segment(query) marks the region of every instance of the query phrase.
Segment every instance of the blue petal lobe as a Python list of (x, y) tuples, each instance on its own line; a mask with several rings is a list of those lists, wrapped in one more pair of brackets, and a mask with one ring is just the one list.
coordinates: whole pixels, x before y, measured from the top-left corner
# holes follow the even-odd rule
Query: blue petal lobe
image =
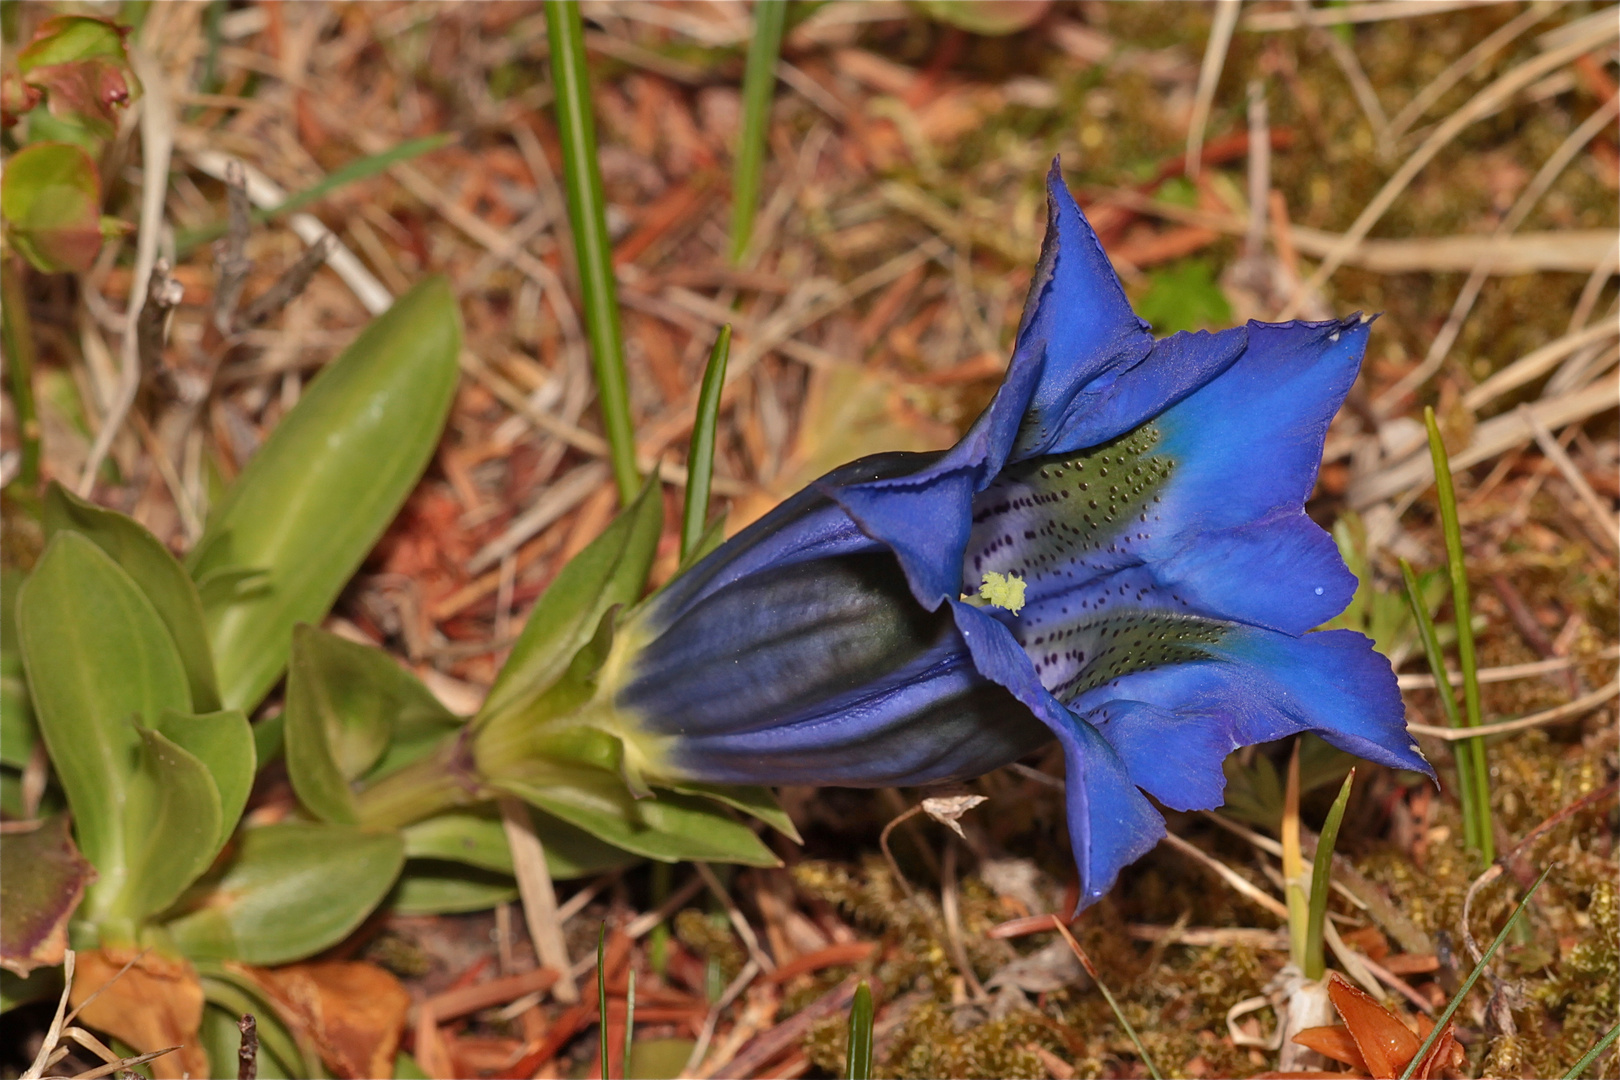
[(1140, 791), (1119, 754), (1090, 724), (1075, 715), (1042, 686), (1026, 654), (1003, 624), (980, 609), (953, 600), (952, 611), (979, 673), (1006, 688), (1056, 734), (1065, 753), (1066, 805), (1070, 837), (1080, 877), (1080, 909), (1088, 906), (1111, 889), (1121, 869), (1153, 847), (1165, 833), (1163, 818)]
[(1244, 351), (1248, 341), (1248, 328), (1239, 327), (1217, 332), (1181, 332), (1155, 343), (1151, 353), (1133, 366), (1099, 378), (1081, 387), (1064, 407), (1057, 435), (1041, 453), (1060, 453), (1104, 443), (1135, 428), (1159, 412), (1187, 397), (1231, 366)]
[(1235, 747), (1226, 726), (1190, 711), (1174, 711), (1139, 701), (1113, 700), (1089, 712), (1082, 718), (1092, 724), (1118, 753), (1132, 779), (1162, 803), (1176, 810), (1210, 809), (1222, 805), (1225, 778), (1221, 762)]
[(1246, 623), (1292, 634), (1302, 634), (1334, 617), (1348, 605), (1357, 584), (1330, 537), (1301, 511), (1297, 511), (1228, 529), (1204, 533), (1172, 555), (1152, 563), (1154, 577), (1194, 613)]
[(1064, 184), (1058, 160), (1054, 162), (1047, 178), (1048, 216), (1045, 239), (1020, 326), (1012, 365), (1037, 364), (1042, 369), (1013, 457), (1017, 459), (1044, 454), (1064, 433), (1062, 426), (1076, 395), (1105, 372), (1131, 367), (1148, 355), (1154, 344), (1148, 325), (1134, 314), (1100, 242)]
[[(1380, 764), (1434, 774), (1406, 728), (1403, 706), (1392, 668), (1366, 637), (1344, 629), (1295, 636), (1232, 624), (1218, 641), (1200, 646), (1213, 659), (1135, 671), (1091, 689), (1070, 704), (1082, 714), (1120, 700), (1142, 702), (1182, 718), (1187, 730), (1212, 727), (1225, 734), (1226, 750), (1215, 739), (1202, 737), (1175, 758), (1149, 755), (1131, 763), (1135, 781), (1154, 792), (1187, 786), (1197, 772), (1219, 771), (1221, 758), (1231, 748), (1278, 739), (1309, 730), (1347, 751)], [(1210, 755), (1202, 766), (1189, 756), (1200, 746)], [(1123, 746), (1117, 721), (1109, 738)]]
[(1228, 369), (1153, 421), (1164, 436), (1156, 450), (1173, 460), (1172, 482), (1164, 495), (1163, 517), (1189, 537), (1210, 530), (1242, 525), (1302, 506), (1314, 483), (1328, 426), (1357, 375), (1369, 332), (1368, 324), (1354, 315), (1348, 320), (1316, 323), (1248, 324), (1248, 349)]

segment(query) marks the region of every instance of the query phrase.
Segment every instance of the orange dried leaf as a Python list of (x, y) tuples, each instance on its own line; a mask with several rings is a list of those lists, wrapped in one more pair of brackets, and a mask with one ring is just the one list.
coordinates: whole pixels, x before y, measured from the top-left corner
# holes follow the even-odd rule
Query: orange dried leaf
[(176, 1080), (186, 1074), (194, 1077), (210, 1075), (208, 1056), (198, 1041), (204, 1001), (202, 988), (194, 967), (184, 959), (170, 958), (150, 952), (141, 955), (120, 977), (119, 972), (137, 954), (133, 949), (84, 951), (77, 953), (74, 983), (70, 995), (70, 1004), (76, 1008), (88, 1001), (78, 1016), (83, 1023), (129, 1044), (138, 1054), (179, 1046), (178, 1050), (152, 1060), (149, 1065), (154, 1080)]
[(1333, 1059), (1342, 1062), (1363, 1073), (1367, 1072), (1367, 1065), (1348, 1028), (1344, 1024), (1304, 1028), (1294, 1036), (1292, 1041)]
[(339, 1077), (350, 1078), (392, 1075), (396, 1053), (410, 1004), (409, 994), (392, 974), (373, 964), (362, 962), (316, 962), (292, 965), (274, 970), (253, 970), (252, 975), (271, 997), (285, 1021), (315, 1046), (326, 1065)]
[(1330, 975), (1328, 985), (1330, 998), (1340, 1013), (1365, 1062), (1368, 1072), (1374, 1077), (1393, 1077), (1401, 1075), (1420, 1047), (1419, 1039), (1397, 1016), (1372, 997), (1335, 972)]

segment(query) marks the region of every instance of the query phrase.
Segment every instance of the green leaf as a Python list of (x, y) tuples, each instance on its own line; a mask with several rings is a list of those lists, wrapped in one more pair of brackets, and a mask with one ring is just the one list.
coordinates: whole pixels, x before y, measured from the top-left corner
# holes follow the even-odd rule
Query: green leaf
[(251, 724), (254, 741), (257, 766), (261, 768), (280, 757), (284, 749), (284, 736), (285, 714), (281, 712)]
[(658, 1080), (665, 1077), (681, 1075), (696, 1045), (695, 1039), (676, 1037), (637, 1039), (634, 1043), (624, 1073), (626, 1080)]
[(192, 716), (166, 709), (158, 719), (155, 729), (198, 758), (207, 768), (219, 795), (221, 815), (209, 862), (217, 855), (235, 829), (247, 802), (257, 767), (257, 751), (252, 727), (239, 709)]
[(639, 597), (649, 572), (662, 528), (662, 503), (656, 479), (649, 479), (634, 502), (619, 514), (601, 535), (577, 555), (558, 574), (532, 610), (526, 624), (473, 724), (480, 726), (523, 710), (565, 673), (577, 652), (594, 636), (610, 607), (631, 604)]
[(38, 968), (26, 978), (17, 976), (6, 970), (0, 970), (0, 1015), (19, 1006), (42, 1000), (59, 1001), (62, 990), (62, 972), (60, 968)]
[(86, 901), (93, 922), (123, 887), (131, 856), (126, 847), (125, 813), (143, 741), (128, 717), (156, 717), (166, 709), (191, 711), (186, 671), (165, 624), (132, 579), (96, 545), (76, 532), (63, 532), (52, 541), (18, 596), (18, 637), (40, 727), (56, 775), (67, 795), (81, 849), (101, 875)]
[(86, 59), (99, 58), (125, 61), (124, 31), (111, 21), (90, 16), (70, 15), (57, 15), (49, 18), (40, 25), (29, 44), (16, 54), (16, 63), (19, 72), (25, 75), (37, 68)]
[(410, 860), (406, 865), (387, 906), (398, 914), (410, 916), (434, 915), (488, 910), (518, 898), (519, 891), (513, 878), (509, 875), (446, 862)]
[(619, 776), (604, 771), (577, 769), (537, 769), (524, 776), (504, 776), (491, 781), (491, 785), (521, 798), (536, 807), (578, 827), (608, 843), (643, 856), (665, 862), (692, 861), (728, 862), (759, 866), (778, 866), (780, 861), (747, 826), (735, 820), (707, 799), (660, 790), (655, 797), (635, 799)]
[(301, 623), (294, 631), (286, 699), (285, 741), (289, 776), (301, 803), (322, 820), (354, 824), (359, 818), (350, 784), (369, 773), (382, 762), (397, 732), (424, 751), (461, 723), (418, 680), (384, 652)]
[(803, 842), (794, 824), (769, 788), (758, 786), (708, 784), (691, 782), (672, 785), (673, 789), (683, 794), (702, 796), (728, 805), (763, 822), (785, 837), (799, 844)]
[(390, 890), (403, 864), (403, 842), (397, 834), (368, 832), (346, 826), (286, 823), (243, 830), (239, 835), (237, 848), (209, 888), (188, 899), (188, 910), (165, 925), (178, 950), (193, 959), (237, 960), (262, 967), (295, 961), (336, 943), (352, 932)]
[[(486, 804), (474, 809), (441, 813), (403, 828), (406, 858), (443, 860), (511, 875), (513, 868), (511, 852), (498, 814), (493, 806)], [(602, 841), (587, 832), (545, 813), (532, 814), (533, 826), (543, 845), (549, 872), (554, 880), (566, 880), (600, 873), (635, 863), (637, 856)]]
[(206, 765), (197, 757), (158, 731), (136, 724), (141, 743), (139, 768), (130, 784), (125, 810), (129, 869), (127, 881), (110, 910), (136, 924), (169, 906), (210, 865), (221, 830), (221, 797)]
[(10, 156), (0, 180), (0, 214), (5, 220), (6, 234), (19, 252), (41, 272), (89, 271), (103, 243), (100, 228), (100, 183), (95, 163), (84, 150), (62, 142), (37, 142)]
[(79, 499), (54, 481), (47, 488), (42, 512), (47, 539), (64, 530), (76, 531), (94, 543), (123, 568), (151, 602), (168, 629), (186, 669), (194, 708), (206, 712), (219, 708), (218, 690), (203, 617), (203, 609), (195, 585), (175, 558), (159, 540), (130, 517)]
[(0, 568), (0, 763), (20, 769), (26, 766), (39, 735), (31, 699), (29, 695), (16, 630), (16, 600), (23, 576), (10, 568)]
[(23, 977), (36, 968), (61, 964), (67, 939), (67, 923), (77, 909), (88, 883), (94, 878), (94, 870), (73, 845), (68, 817), (60, 813), (28, 831), (0, 834), (0, 965)]
[(687, 457), (687, 484), (683, 513), (680, 555), (683, 563), (691, 561), (705, 539), (718, 419), (732, 335), (732, 326), (726, 323), (720, 330), (710, 354), (701, 386)]
[(743, 88), (743, 114), (733, 166), (731, 232), (728, 260), (734, 265), (740, 264), (751, 242), (761, 183), (763, 158), (777, 82), (778, 59), (788, 6), (785, 0), (762, 0), (753, 6), (754, 32), (747, 52)]
[(1139, 315), (1153, 326), (1156, 333), (1162, 335), (1209, 326), (1222, 326), (1230, 323), (1232, 316), (1230, 304), (1217, 281), (1209, 264), (1201, 259), (1184, 259), (1170, 266), (1147, 273), (1149, 286), (1135, 306)]
[(222, 571), (263, 570), (268, 574), (258, 592), (221, 603), (209, 589), (203, 603), (224, 706), (251, 710), (278, 679), (287, 662), (293, 627), (300, 622), (318, 623), (411, 492), (437, 445), (456, 388), (461, 331), (454, 298), (444, 278), (432, 277), (398, 300), (313, 381), (295, 408), (277, 426), (218, 505), (187, 566), (195, 581), (204, 582)]

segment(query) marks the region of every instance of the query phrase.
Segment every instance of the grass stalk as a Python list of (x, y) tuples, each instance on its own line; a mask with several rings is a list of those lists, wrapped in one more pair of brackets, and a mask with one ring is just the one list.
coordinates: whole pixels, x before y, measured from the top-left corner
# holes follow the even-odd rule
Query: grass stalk
[[(1448, 569), (1452, 587), (1459, 664), (1462, 675), (1467, 726), (1478, 727), (1482, 721), (1476, 654), (1471, 621), (1471, 607), (1456, 500), (1448, 458), (1432, 407), (1425, 407), (1425, 418), (1447, 553)], [(1486, 864), (1494, 861), (1494, 832), (1492, 827), (1489, 798), (1490, 789), (1485, 747), (1482, 741), (1470, 740), (1473, 744), (1472, 762), (1474, 782), (1473, 791), (1479, 828), (1479, 849)]]
[(751, 241), (759, 197), (764, 150), (777, 77), (776, 70), (787, 10), (786, 0), (758, 0), (754, 6), (754, 35), (748, 51), (744, 80), (742, 125), (734, 165), (732, 192), (732, 216), (729, 258), (733, 266), (740, 263)]
[(1508, 936), (1551, 871), (1550, 865), (1533, 884), (1439, 1017), (1437, 1017), (1429, 1034), (1402, 1074), (1400, 1080), (1410, 1080), (1418, 1065), (1423, 1062), (1457, 1010), (1481, 975), (1500, 946)]
[(1291, 754), (1288, 768), (1279, 834), (1281, 843), (1285, 899), (1287, 905), (1291, 963), (1305, 972), (1308, 953), (1309, 902), (1305, 889), (1304, 863), (1302, 853), (1299, 807), (1300, 795), (1299, 762), (1300, 745), (1296, 738)]
[[(1399, 562), (1420, 640), (1436, 683), (1436, 690), (1448, 727), (1459, 728), (1464, 726), (1445, 667), (1445, 659), (1432, 618), (1423, 602), (1420, 586), (1411, 565), (1403, 557)], [(1474, 792), (1475, 771), (1473, 762), (1478, 740), (1469, 739), (1455, 742), (1452, 746), (1457, 772), (1458, 795), (1463, 817), (1465, 846), (1472, 850), (1481, 850), (1480, 838), (1481, 826), (1477, 811), (1478, 804)]]
[(685, 563), (702, 540), (706, 526), (719, 412), (733, 328), (727, 324), (722, 326), (711, 351), (701, 386), (687, 457), (688, 474), (681, 534), (681, 562)]
[(1333, 851), (1349, 798), (1355, 775), (1353, 768), (1345, 779), (1324, 821), (1318, 840), (1311, 876), (1303, 971), (1308, 979), (1319, 980), (1325, 975), (1324, 936), (1327, 903), (1330, 890)]
[(1564, 1076), (1562, 1080), (1577, 1080), (1606, 1049), (1613, 1045), (1620, 1034), (1620, 1023), (1616, 1023), (1594, 1045)]
[(847, 1057), (843, 1076), (845, 1080), (869, 1080), (872, 1072), (873, 1047), (874, 1006), (869, 984), (864, 980), (857, 985), (849, 1016)]
[(627, 972), (626, 1012), (621, 1075), (629, 1076), (631, 1056), (634, 1042), (634, 1023), (636, 1000), (636, 974), (632, 963)]
[(1095, 966), (1069, 930), (1062, 919), (1054, 915), (1052, 919), (1052, 926), (1061, 935), (1094, 983), (1135, 1048), (1153, 1080), (1163, 1080), (1162, 1075), (1147, 1052), (1137, 1033), (1120, 1006), (1101, 978)]
[(545, 13), (550, 45), (556, 116), (562, 152), (570, 223), (604, 430), (610, 446), (611, 462), (622, 505), (629, 505), (641, 487), (635, 461), (634, 433), (630, 415), (623, 339), (596, 142), (580, 5), (564, 0), (546, 0)]

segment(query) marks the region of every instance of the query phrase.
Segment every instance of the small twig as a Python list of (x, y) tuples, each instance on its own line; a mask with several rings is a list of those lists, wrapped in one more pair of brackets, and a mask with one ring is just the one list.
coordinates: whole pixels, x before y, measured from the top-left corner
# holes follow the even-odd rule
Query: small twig
[(228, 219), (226, 235), (213, 246), (218, 276), (213, 298), (211, 322), (221, 337), (229, 337), (234, 329), (236, 311), (252, 265), (245, 253), (251, 230), (251, 203), (247, 194), (245, 174), (241, 163), (233, 160), (227, 163), (225, 173)]
[(1594, 515), (1598, 523), (1613, 540), (1616, 547), (1620, 547), (1620, 527), (1612, 510), (1604, 504), (1585, 477), (1540, 419), (1526, 406), (1520, 405), (1517, 410), (1531, 430), (1538, 445), (1549, 460), (1555, 464), (1563, 476)]
[(1385, 145), (1388, 120), (1374, 89), (1353, 50), (1344, 41), (1328, 30), (1309, 21), (1308, 8), (1304, 0), (1294, 0), (1295, 10), (1301, 13), (1301, 21), (1309, 26), (1310, 35), (1316, 44), (1328, 51), (1347, 79), (1357, 100), (1373, 131), (1374, 143), (1382, 149)]
[(329, 259), (336, 247), (337, 239), (330, 232), (312, 242), (295, 262), (282, 273), (272, 285), (243, 311), (238, 322), (242, 328), (255, 328), (284, 308), (306, 288), (319, 268)]
[(732, 898), (707, 863), (695, 861), (694, 865), (703, 881), (725, 910), (729, 920), (743, 942), (750, 956), (764, 972), (773, 972), (776, 968), (776, 963), (763, 949), (755, 933)]
[(1214, 16), (1201, 67), (1185, 151), (1185, 173), (1188, 179), (1195, 180), (1199, 174), (1204, 136), (1214, 98), (1241, 8), (1239, 0), (1221, 0), (1215, 7)]
[[(1615, 659), (1620, 653), (1616, 646), (1610, 646), (1594, 654), (1580, 657), (1560, 656), (1536, 662), (1479, 669), (1478, 680), (1481, 684), (1509, 681), (1565, 671), (1579, 663), (1605, 659)], [(1399, 689), (1433, 689), (1436, 684), (1432, 674), (1409, 673), (1398, 675)], [(1462, 682), (1461, 672), (1447, 670), (1447, 681), (1454, 686), (1460, 686)]]
[(184, 286), (172, 276), (170, 265), (166, 259), (159, 258), (153, 266), (145, 296), (137, 321), (136, 336), (140, 371), (155, 372), (163, 366), (162, 358), (171, 312), (183, 301)]
[(914, 891), (901, 870), (892, 852), (889, 842), (889, 838), (896, 827), (922, 812), (922, 806), (918, 804), (905, 811), (887, 823), (880, 833), (879, 842), (880, 849), (886, 860), (895, 879), (908, 899), (914, 896)]
[(1455, 728), (1409, 723), (1407, 728), (1413, 732), (1448, 741), (1456, 741), (1506, 733), (1532, 728), (1578, 716), (1599, 706), (1620, 693), (1620, 679), (1564, 705), (1518, 719), (1473, 727)]
[(1193, 858), (1217, 874), (1224, 881), (1246, 898), (1260, 906), (1280, 919), (1288, 920), (1288, 912), (1286, 906), (1244, 878), (1230, 867), (1173, 833), (1167, 833), (1164, 840), (1172, 846)]
[(737, 976), (725, 989), (718, 1000), (712, 1005), (686, 1063), (681, 1070), (681, 1076), (691, 1076), (708, 1051), (721, 1013), (735, 1001), (760, 972), (760, 966), (751, 958)]
[(952, 957), (973, 999), (981, 1002), (990, 997), (974, 971), (966, 949), (961, 922), (956, 870), (958, 844), (947, 836), (942, 864), (941, 899), (941, 912)]
[(557, 970), (560, 976), (553, 988), (553, 995), (561, 1002), (571, 1004), (579, 1000), (579, 990), (572, 974), (557, 905), (554, 887), (545, 860), (544, 848), (535, 830), (528, 806), (514, 796), (502, 796), (498, 801), (503, 827), (512, 855), (527, 926), (543, 966)]
[(244, 1014), (238, 1022), (241, 1039), (238, 1052), (238, 1080), (256, 1080), (258, 1064), (259, 1041), (256, 1025), (256, 1018), (251, 1014)]
[(139, 322), (145, 307), (148, 281), (157, 260), (174, 134), (174, 119), (166, 75), (145, 47), (133, 44), (129, 50), (130, 61), (145, 91), (140, 102), (142, 157), (141, 205), (136, 258), (131, 280), (132, 288), (120, 352), (120, 377), (116, 392), (84, 464), (77, 487), (80, 497), (88, 497), (94, 486), (96, 476), (135, 401), (141, 379)]

